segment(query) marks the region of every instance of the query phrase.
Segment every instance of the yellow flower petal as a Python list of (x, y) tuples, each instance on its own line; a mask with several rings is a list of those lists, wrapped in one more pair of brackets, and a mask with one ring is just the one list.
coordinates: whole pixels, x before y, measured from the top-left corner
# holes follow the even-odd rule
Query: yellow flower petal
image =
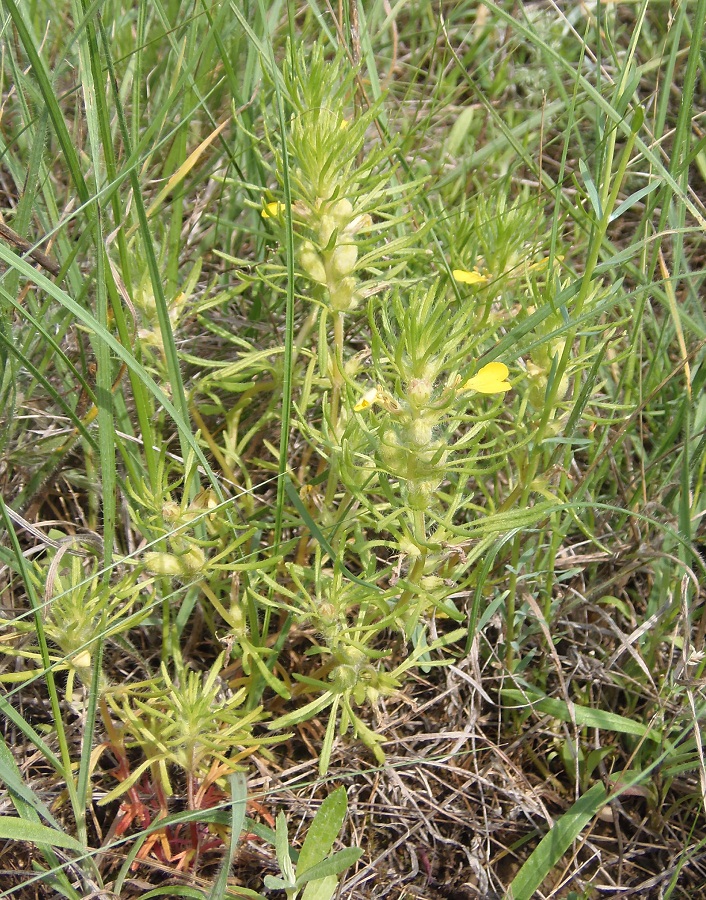
[(464, 390), (473, 390), (480, 393), (489, 394), (504, 393), (511, 389), (511, 384), (506, 380), (510, 371), (505, 364), (498, 362), (492, 362), (485, 366), (464, 385)]
[(261, 213), (262, 218), (276, 218), (284, 212), (285, 206), (281, 202), (273, 201), (266, 204)]
[(472, 271), (456, 269), (451, 272), (455, 280), (461, 283), (473, 285), (487, 283), (488, 278), (476, 270)]
[(89, 651), (85, 650), (75, 655), (70, 661), (75, 668), (87, 668), (91, 666), (91, 655)]
[(360, 400), (354, 407), (354, 411), (359, 412), (369, 408), (379, 399), (377, 388), (371, 388), (364, 394)]

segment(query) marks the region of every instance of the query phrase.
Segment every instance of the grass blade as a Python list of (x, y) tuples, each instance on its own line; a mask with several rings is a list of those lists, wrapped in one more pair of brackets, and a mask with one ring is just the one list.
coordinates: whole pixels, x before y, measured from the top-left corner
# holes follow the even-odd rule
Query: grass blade
[(507, 900), (530, 900), (570, 846), (607, 801), (607, 794), (603, 784), (595, 784), (564, 813), (540, 842), (513, 880), (505, 896)]

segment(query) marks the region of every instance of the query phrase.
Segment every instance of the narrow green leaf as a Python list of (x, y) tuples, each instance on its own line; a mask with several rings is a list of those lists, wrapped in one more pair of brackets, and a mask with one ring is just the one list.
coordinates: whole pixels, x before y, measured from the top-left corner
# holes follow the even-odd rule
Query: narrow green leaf
[[(631, 131), (631, 126), (615, 111), (610, 103), (591, 82), (588, 78), (575, 71), (573, 62), (563, 57), (560, 51), (539, 37), (531, 28), (514, 18), (511, 10), (505, 9), (491, 0), (485, 0), (484, 5), (511, 28), (515, 30), (531, 43), (539, 48), (561, 68), (568, 72), (576, 80), (578, 85), (612, 123), (616, 123), (622, 132)], [(649, 162), (665, 183), (692, 214), (700, 225), (706, 224), (706, 220), (701, 211), (688, 195), (683, 192), (672, 174), (664, 165), (659, 155), (659, 151), (638, 138), (635, 144), (642, 156)], [(698, 45), (692, 44), (692, 50), (696, 49), (695, 57), (698, 53)], [(703, 6), (706, 0), (699, 0), (699, 4)]]
[(100, 682), (102, 675), (103, 653), (103, 640), (101, 639), (94, 644), (92, 650), (92, 662), (93, 666), (91, 684), (87, 699), (84, 715), (84, 721), (81, 752), (76, 790), (78, 803), (82, 816), (89, 805), (89, 795), (91, 780), (91, 753), (94, 741), (97, 704), (100, 696)]
[[(615, 97), (613, 101), (613, 108), (618, 115), (624, 116), (640, 82), (642, 76), (642, 72), (638, 71), (633, 62), (630, 62), (626, 69), (620, 83), (617, 87), (619, 91), (619, 96)], [(635, 39), (637, 36), (634, 31), (633, 36)]]
[(238, 885), (236, 888), (226, 888), (225, 900), (243, 900), (243, 898), (251, 898), (251, 900), (269, 900), (261, 894), (251, 889)]
[[(337, 555), (302, 502), (294, 486), (286, 475), (284, 477), (285, 489), (289, 499), (301, 516), (305, 524), (322, 548), (332, 560), (337, 559)], [(382, 590), (379, 586), (358, 577), (349, 570), (342, 562), (341, 569), (347, 578), (356, 583), (377, 592)]]
[(194, 888), (183, 886), (168, 886), (154, 889), (142, 895), (142, 900), (150, 900), (157, 897), (181, 897), (192, 898), (192, 900), (204, 900), (204, 893)]
[(0, 242), (0, 259), (17, 270), (62, 305), (79, 321), (109, 346), (112, 351), (125, 363), (130, 370), (135, 372), (160, 405), (168, 412), (180, 432), (180, 440), (191, 449), (203, 468), (219, 498), (223, 499), (219, 482), (194, 436), (187, 420), (169, 399), (146, 370), (126, 348), (101, 326), (94, 316), (74, 300), (69, 295), (41, 273), (37, 271), (22, 258)]
[(307, 719), (319, 712), (332, 703), (331, 692), (326, 693), (302, 707), (291, 712), (268, 724), (268, 730), (282, 730)]
[(322, 776), (328, 771), (332, 750), (336, 734), (338, 722), (338, 710), (340, 703), (341, 695), (338, 694), (334, 696), (328, 716), (328, 721), (324, 738), (320, 752), (319, 765), (319, 771)]
[(290, 699), (291, 695), (284, 683), (277, 679), (264, 662), (259, 656), (253, 655), (252, 659), (256, 666), (258, 671), (266, 683), (273, 691), (286, 700)]
[(19, 39), (29, 60), (33, 74), (37, 81), (45, 104), (60, 143), (64, 160), (70, 173), (81, 202), (88, 203), (90, 198), (83, 176), (74, 144), (56, 98), (56, 93), (31, 31), (14, 0), (7, 0), (6, 6), (18, 34)]
[(30, 787), (23, 782), (19, 769), (5, 741), (0, 737), (0, 780), (8, 790), (11, 799), (19, 815), (23, 819), (39, 822), (40, 814), (54, 829), (60, 829), (59, 823), (55, 820), (50, 811)]
[(596, 814), (606, 804), (607, 794), (603, 784), (595, 784), (556, 822), (532, 853), (513, 880), (506, 895), (506, 900), (531, 900), (536, 891), (572, 843)]
[(44, 741), (38, 733), (30, 724), (26, 722), (22, 716), (12, 705), (8, 703), (4, 696), (0, 695), (0, 713), (15, 725), (18, 729), (41, 753), (44, 758), (59, 774), (63, 776), (64, 770), (62, 763)]
[(629, 195), (610, 215), (609, 220), (611, 222), (617, 219), (643, 198), (651, 193), (660, 186), (661, 181), (655, 180)]
[(590, 201), (597, 221), (600, 221), (603, 217), (603, 210), (599, 195), (594, 181), (589, 169), (583, 159), (579, 159), (579, 167), (586, 189)]
[[(18, 767), (5, 741), (0, 738), (0, 783), (4, 783), (21, 820), (32, 823), (40, 824), (40, 815), (45, 819), (51, 829), (61, 834), (61, 826), (56, 821), (49, 810), (29, 787), (24, 784)], [(63, 889), (64, 895), (72, 900), (79, 900), (79, 895), (71, 886), (65, 873), (59, 870), (56, 876), (58, 880), (56, 884), (56, 890)], [(61, 864), (48, 845), (42, 844), (40, 848), (51, 869), (59, 869)]]
[(571, 712), (565, 701), (554, 698), (539, 696), (530, 691), (524, 692), (514, 689), (505, 689), (502, 694), (510, 702), (526, 706), (529, 702), (533, 709), (565, 722), (575, 721), (577, 725), (591, 727), (623, 734), (629, 734), (657, 741), (662, 741), (662, 735), (659, 729), (606, 710), (596, 709), (574, 704)]
[(230, 776), (231, 800), (231, 812), (230, 837), (224, 860), (219, 873), (214, 881), (208, 900), (224, 900), (226, 893), (228, 876), (232, 862), (235, 856), (239, 839), (245, 819), (247, 788), (245, 778), (242, 772), (237, 772)]
[(83, 853), (83, 847), (76, 839), (57, 829), (16, 817), (2, 816), (0, 820), (0, 840), (24, 841), (36, 844), (42, 844), (74, 850), (79, 853)]

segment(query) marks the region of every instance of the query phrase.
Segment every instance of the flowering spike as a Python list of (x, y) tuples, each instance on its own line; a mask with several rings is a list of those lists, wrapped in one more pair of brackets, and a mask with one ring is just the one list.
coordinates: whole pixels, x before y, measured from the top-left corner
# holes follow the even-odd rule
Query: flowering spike
[(464, 390), (472, 390), (484, 394), (489, 394), (504, 393), (511, 389), (511, 384), (506, 380), (510, 371), (505, 364), (498, 362), (491, 362), (480, 369), (478, 373), (465, 383)]

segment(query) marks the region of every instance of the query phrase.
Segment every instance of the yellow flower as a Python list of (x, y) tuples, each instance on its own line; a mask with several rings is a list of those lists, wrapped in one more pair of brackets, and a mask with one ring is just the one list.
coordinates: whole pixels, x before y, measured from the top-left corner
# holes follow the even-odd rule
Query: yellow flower
[(284, 212), (286, 206), (282, 203), (277, 201), (273, 201), (266, 204), (261, 213), (262, 218), (276, 218)]
[(354, 411), (360, 412), (371, 407), (375, 402), (379, 400), (379, 393), (377, 388), (372, 388), (365, 392), (365, 393), (360, 400), (354, 407)]
[(484, 284), (488, 282), (488, 277), (483, 275), (475, 269), (471, 271), (456, 269), (452, 272), (454, 279), (458, 282), (471, 285)]
[(511, 384), (506, 380), (510, 371), (505, 364), (498, 362), (491, 362), (485, 366), (463, 386), (463, 390), (472, 390), (484, 394), (491, 394), (504, 393), (511, 389)]

